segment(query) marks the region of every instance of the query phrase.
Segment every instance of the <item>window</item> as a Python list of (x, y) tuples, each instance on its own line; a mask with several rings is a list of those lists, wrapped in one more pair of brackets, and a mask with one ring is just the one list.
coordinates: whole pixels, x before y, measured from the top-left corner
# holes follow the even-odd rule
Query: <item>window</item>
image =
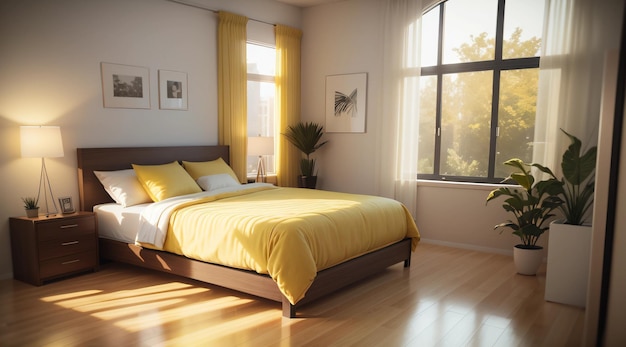
[[(260, 136), (267, 137), (274, 137), (275, 121), (275, 80), (276, 52), (275, 48), (251, 43), (247, 43), (247, 65), (248, 79), (247, 86), (248, 102), (247, 106), (248, 112), (247, 121), (248, 137)], [(247, 173), (249, 177), (256, 176), (259, 158), (256, 156), (248, 156), (247, 161)], [(275, 174), (275, 161), (273, 155), (266, 155), (264, 159), (266, 174)]]
[[(489, 0), (448, 0), (431, 9), (422, 16), (420, 96), (420, 125), (418, 151), (418, 178), (425, 179), (477, 182), (499, 182), (510, 173), (503, 163), (507, 159), (517, 157), (528, 162), (532, 160), (533, 142), (539, 70), (539, 57), (545, 0), (505, 0)], [(417, 78), (408, 76), (407, 80)]]

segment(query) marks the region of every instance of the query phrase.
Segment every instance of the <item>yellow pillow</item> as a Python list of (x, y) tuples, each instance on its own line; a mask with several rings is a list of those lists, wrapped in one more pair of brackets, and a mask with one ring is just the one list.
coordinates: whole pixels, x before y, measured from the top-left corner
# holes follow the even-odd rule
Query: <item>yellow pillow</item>
[(132, 164), (138, 179), (146, 191), (151, 196), (152, 200), (156, 202), (172, 197), (200, 192), (203, 191), (192, 178), (176, 161), (168, 164), (156, 165), (140, 165)]
[(193, 162), (183, 161), (183, 166), (186, 171), (190, 174), (193, 180), (197, 180), (199, 177), (211, 175), (222, 174), (226, 173), (233, 177), (235, 181), (240, 182), (237, 176), (229, 165), (220, 157), (216, 160), (203, 162)]

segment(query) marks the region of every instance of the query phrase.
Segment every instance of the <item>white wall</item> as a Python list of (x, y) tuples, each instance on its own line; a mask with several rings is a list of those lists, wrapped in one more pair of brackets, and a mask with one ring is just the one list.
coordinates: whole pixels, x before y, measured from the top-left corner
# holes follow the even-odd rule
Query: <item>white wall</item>
[[(386, 118), (382, 106), (382, 33), (383, 15), (382, 0), (349, 0), (336, 3), (303, 9), (302, 74), (302, 116), (305, 121), (315, 121), (325, 125), (324, 103), (325, 79), (329, 75), (366, 72), (368, 76), (366, 133), (328, 133), (324, 136), (330, 142), (317, 153), (319, 171), (318, 176), (319, 188), (357, 193), (376, 194), (374, 151), (379, 140), (377, 129)], [(418, 189), (418, 208), (417, 223), (424, 240), (440, 243), (510, 254), (517, 239), (508, 232), (502, 235), (493, 230), (493, 226), (509, 218), (497, 202), (485, 207), (485, 200), (492, 186), (487, 185), (481, 186), (453, 185), (443, 183), (420, 185)], [(548, 240), (541, 240), (540, 244), (546, 245)]]
[(377, 47), (382, 47), (380, 1), (376, 0), (341, 1), (329, 5), (306, 8), (303, 13), (302, 64), (302, 120), (325, 124), (325, 82), (328, 75), (356, 73), (367, 73), (367, 96), (366, 133), (328, 133), (324, 136), (330, 142), (312, 156), (318, 157), (318, 187), (325, 189), (361, 193), (373, 193), (374, 171), (374, 158), (370, 155), (374, 152), (381, 105), (381, 90), (382, 54)]
[[(61, 125), (65, 157), (45, 160), (55, 196), (70, 196), (78, 203), (76, 164), (76, 147), (183, 145), (217, 144), (217, 77), (216, 48), (217, 16), (212, 12), (161, 0), (21, 0), (0, 2), (0, 130), (0, 278), (11, 277), (11, 256), (8, 217), (25, 214), (19, 197), (36, 195), (40, 168), (39, 159), (20, 158), (19, 125)], [(100, 68), (101, 62), (142, 66), (150, 69), (151, 110), (103, 108)], [(301, 12), (299, 8), (265, 0), (196, 0), (197, 3), (215, 10), (226, 10), (263, 21), (300, 27)], [(158, 110), (158, 69), (181, 71), (188, 73), (188, 111)]]

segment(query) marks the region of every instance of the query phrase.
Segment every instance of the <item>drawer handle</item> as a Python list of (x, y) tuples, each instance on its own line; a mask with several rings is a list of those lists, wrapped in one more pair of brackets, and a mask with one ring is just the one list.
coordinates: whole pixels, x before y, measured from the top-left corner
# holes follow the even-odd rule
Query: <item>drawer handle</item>
[(71, 228), (78, 227), (78, 224), (67, 224), (69, 225), (63, 225), (59, 227), (62, 229)]
[(62, 262), (62, 265), (65, 265), (75, 263), (80, 261), (80, 259), (77, 259), (73, 260)]
[(79, 243), (79, 241), (71, 241), (69, 242), (63, 242), (61, 245), (63, 246), (74, 245)]

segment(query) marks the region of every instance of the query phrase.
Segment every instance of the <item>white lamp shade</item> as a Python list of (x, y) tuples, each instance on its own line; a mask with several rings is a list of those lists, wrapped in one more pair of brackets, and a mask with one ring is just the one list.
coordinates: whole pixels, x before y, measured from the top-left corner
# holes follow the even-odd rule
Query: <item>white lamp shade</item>
[(60, 126), (20, 126), (21, 146), (21, 153), (22, 157), (39, 157), (44, 158), (63, 157), (64, 155)]
[(259, 136), (255, 137), (248, 137), (248, 156), (274, 155), (274, 137), (264, 137)]

